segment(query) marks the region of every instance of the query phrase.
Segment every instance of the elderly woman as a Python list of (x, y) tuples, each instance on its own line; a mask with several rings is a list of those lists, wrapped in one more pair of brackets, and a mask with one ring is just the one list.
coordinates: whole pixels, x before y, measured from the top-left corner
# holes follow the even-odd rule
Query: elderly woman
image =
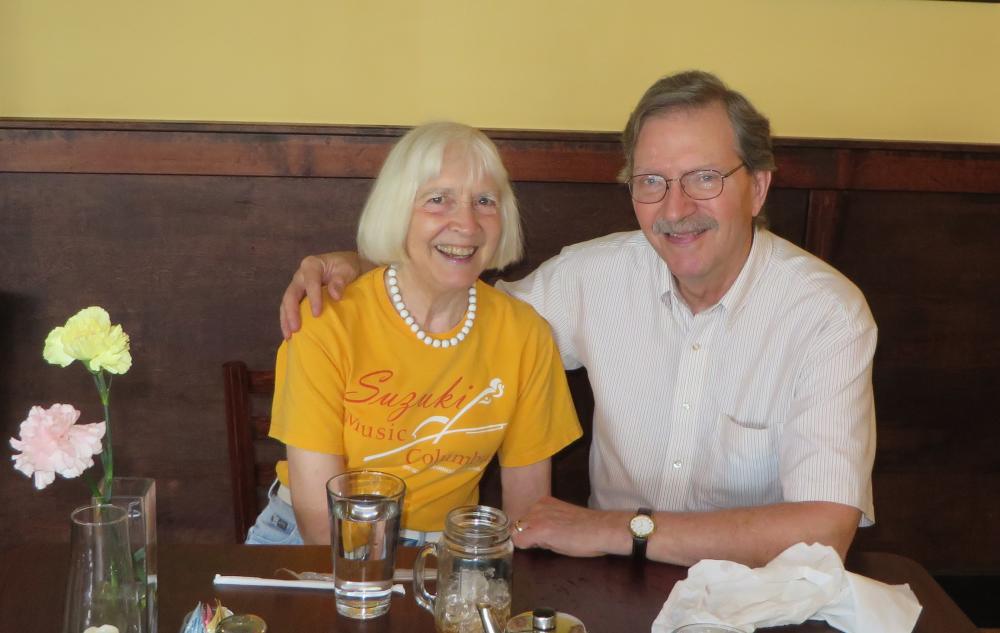
[(366, 468), (392, 473), (405, 480), (407, 488), (401, 522), (401, 543), (418, 544), (438, 537), (449, 509), (478, 501), (478, 482), (494, 453), (500, 458), (503, 507), (513, 521), (550, 490), (551, 456), (581, 435), (560, 359), (547, 324), (528, 306), (478, 280), (484, 269), (502, 268), (520, 257), (522, 245), (518, 211), (506, 171), (492, 142), (480, 131), (455, 123), (433, 123), (413, 129), (396, 144), (384, 164), (362, 213), (357, 240), (361, 255), (378, 266), (348, 287), (339, 303), (328, 299), (317, 319), (302, 302), (302, 331), (278, 350), (271, 435), (288, 445), (288, 461), (280, 465), (269, 503), (249, 533), (247, 543), (329, 543), (329, 526), (325, 482), (343, 471)]

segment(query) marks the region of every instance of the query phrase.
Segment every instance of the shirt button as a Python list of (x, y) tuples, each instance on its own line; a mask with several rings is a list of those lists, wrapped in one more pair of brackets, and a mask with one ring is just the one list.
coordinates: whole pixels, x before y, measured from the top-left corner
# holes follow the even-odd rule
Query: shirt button
[(693, 343), (695, 344), (692, 344), (691, 348), (693, 351), (697, 351), (700, 350), (700, 345), (697, 343)]
[(681, 405), (684, 410), (689, 410), (690, 408), (690, 403), (686, 402), (683, 402), (682, 405)]
[(683, 463), (679, 460), (677, 460), (672, 463), (673, 468), (678, 469), (680, 469)]

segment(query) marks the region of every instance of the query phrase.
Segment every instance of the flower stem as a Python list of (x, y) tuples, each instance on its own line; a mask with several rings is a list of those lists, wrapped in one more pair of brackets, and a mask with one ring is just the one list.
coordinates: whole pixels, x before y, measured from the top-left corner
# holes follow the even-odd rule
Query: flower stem
[(107, 503), (112, 495), (113, 462), (112, 429), (110, 418), (110, 383), (106, 381), (104, 371), (99, 370), (92, 373), (100, 398), (103, 407), (105, 420), (105, 439), (101, 459), (104, 472), (100, 489), (102, 502)]
[(103, 496), (100, 491), (99, 487), (92, 477), (85, 473), (84, 476), (85, 479), (92, 492), (92, 497), (95, 499), (102, 499), (103, 502)]

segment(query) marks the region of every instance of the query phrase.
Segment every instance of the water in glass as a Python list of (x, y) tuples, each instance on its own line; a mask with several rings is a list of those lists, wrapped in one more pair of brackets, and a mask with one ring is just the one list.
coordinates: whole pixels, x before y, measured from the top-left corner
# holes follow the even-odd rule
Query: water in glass
[[(378, 485), (358, 485), (342, 486), (338, 492), (332, 488), (335, 478), (330, 483), (331, 537), (335, 583), (336, 605), (339, 613), (352, 618), (365, 619), (379, 616), (387, 612), (390, 604), (392, 581), (402, 502), (402, 481), (396, 479), (380, 489)], [(368, 471), (369, 475), (382, 475)]]

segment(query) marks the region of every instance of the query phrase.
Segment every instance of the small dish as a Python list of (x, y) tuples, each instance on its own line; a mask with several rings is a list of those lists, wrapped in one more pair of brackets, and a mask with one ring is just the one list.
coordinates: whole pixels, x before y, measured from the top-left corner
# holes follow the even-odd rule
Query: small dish
[(674, 629), (673, 633), (743, 633), (743, 629), (732, 627), (724, 624), (704, 623), (691, 623)]
[(240, 614), (230, 616), (222, 620), (216, 628), (216, 633), (266, 633), (267, 629), (265, 621), (257, 615), (251, 614)]

